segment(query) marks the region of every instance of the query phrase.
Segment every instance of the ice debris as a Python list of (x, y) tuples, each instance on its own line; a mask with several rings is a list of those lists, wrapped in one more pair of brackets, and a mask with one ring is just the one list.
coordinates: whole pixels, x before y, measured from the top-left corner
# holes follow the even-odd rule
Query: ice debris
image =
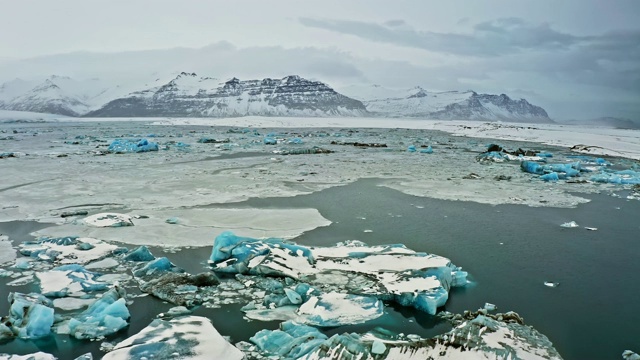
[(0, 360), (56, 360), (56, 357), (50, 354), (41, 352), (34, 353), (25, 355), (9, 354), (0, 353)]
[(545, 286), (550, 287), (555, 287), (559, 286), (559, 283), (555, 282), (545, 281), (544, 284)]
[(564, 223), (560, 225), (561, 227), (566, 228), (575, 228), (580, 226), (574, 221), (569, 221), (571, 222)]
[(245, 358), (244, 354), (222, 337), (214, 327), (209, 319), (197, 316), (186, 316), (167, 321), (159, 319), (155, 319), (146, 327), (137, 334), (115, 345), (114, 349), (103, 356), (103, 360), (114, 360), (151, 358), (208, 359), (240, 360)]
[(126, 294), (123, 288), (117, 286), (106, 292), (87, 309), (79, 315), (70, 320), (68, 326), (70, 335), (79, 339), (100, 339), (106, 336), (114, 333), (128, 326), (128, 321), (130, 314), (126, 304)]
[(112, 153), (134, 153), (154, 151), (158, 151), (159, 147), (157, 143), (149, 141), (146, 139), (137, 139), (133, 140), (125, 139), (116, 139), (109, 145), (108, 151)]
[(261, 330), (249, 339), (255, 346), (241, 342), (236, 345), (245, 351), (250, 358), (305, 359), (332, 359), (337, 360), (356, 359), (369, 360), (386, 358), (391, 359), (436, 359), (440, 358), (463, 359), (555, 359), (562, 359), (548, 339), (529, 326), (524, 325), (522, 318), (518, 314), (511, 312), (503, 314), (485, 315), (480, 312), (465, 312), (465, 316), (457, 315), (454, 327), (450, 332), (426, 340), (416, 336), (390, 336), (388, 331), (378, 328), (364, 334), (349, 333), (337, 334), (329, 338), (314, 327), (291, 321), (281, 323), (279, 330)]
[(142, 262), (151, 261), (155, 259), (155, 258), (146, 246), (142, 245), (126, 254), (123, 258), (123, 260), (137, 262)]
[(626, 360), (640, 360), (640, 355), (630, 350), (625, 350), (622, 354), (623, 359)]
[(53, 297), (57, 298), (61, 297), (72, 296), (80, 297), (87, 294), (85, 292), (101, 291), (107, 289), (109, 284), (96, 280), (101, 274), (91, 272), (87, 270), (82, 266), (77, 264), (70, 264), (57, 267), (49, 271), (35, 273), (40, 283), (41, 293), (48, 297)]
[(449, 259), (437, 255), (416, 252), (401, 245), (368, 246), (362, 242), (354, 241), (343, 243), (333, 247), (322, 247), (312, 248), (299, 245), (279, 239), (266, 239), (262, 240), (237, 236), (230, 232), (225, 232), (216, 237), (209, 262), (213, 270), (220, 273), (242, 274), (287, 277), (316, 286), (331, 286), (339, 284), (349, 293), (376, 297), (382, 300), (392, 300), (404, 306), (411, 306), (434, 315), (438, 307), (443, 306), (448, 298), (448, 291), (453, 286), (465, 286), (467, 273), (452, 264)]
[(22, 255), (31, 257), (37, 260), (53, 263), (68, 264), (83, 264), (106, 257), (114, 253), (119, 248), (115, 245), (109, 244), (99, 240), (91, 238), (69, 237), (52, 238), (42, 237), (35, 241), (27, 241), (22, 243), (19, 247), (19, 251)]
[(52, 302), (43, 295), (35, 293), (26, 294), (18, 293), (9, 293), (8, 300), (10, 304), (9, 316), (1, 318), (0, 325), (0, 339), (15, 337), (26, 339), (31, 339), (44, 337), (50, 335), (52, 326), (54, 322), (54, 311)]
[(100, 213), (85, 218), (84, 221), (86, 224), (97, 227), (118, 227), (133, 226), (132, 217), (128, 215), (116, 213)]
[[(245, 310), (245, 314), (249, 319), (266, 321), (283, 320), (291, 320), (304, 324), (322, 327), (331, 327), (355, 324), (359, 324), (382, 316), (384, 307), (382, 302), (374, 297), (356, 295), (330, 292), (316, 296), (311, 296), (298, 308), (297, 306), (280, 303), (274, 308)], [(269, 297), (264, 298), (268, 301)]]

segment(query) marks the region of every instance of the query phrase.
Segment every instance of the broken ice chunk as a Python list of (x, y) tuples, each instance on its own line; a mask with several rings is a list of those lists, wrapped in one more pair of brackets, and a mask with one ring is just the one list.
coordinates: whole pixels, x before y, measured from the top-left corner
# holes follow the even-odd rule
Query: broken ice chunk
[(129, 311), (126, 305), (126, 295), (125, 290), (117, 286), (105, 293), (86, 310), (76, 317), (72, 318), (69, 322), (69, 334), (78, 339), (99, 339), (114, 333), (127, 326), (130, 315)]
[(54, 311), (52, 302), (42, 295), (35, 293), (26, 294), (18, 293), (10, 293), (8, 299), (10, 304), (9, 317), (3, 318), (4, 322), (0, 324), (0, 339), (4, 337), (13, 335), (23, 339), (30, 339), (43, 337), (49, 335), (54, 321)]
[(380, 317), (383, 313), (383, 305), (381, 300), (371, 297), (332, 292), (323, 295), (311, 297), (308, 301), (301, 305), (297, 312), (306, 324), (324, 327), (339, 326), (350, 324), (359, 324)]
[(155, 259), (155, 258), (146, 246), (143, 245), (133, 250), (126, 255), (125, 255), (123, 259), (127, 261), (141, 262), (146, 261), (151, 261)]
[(552, 282), (546, 281), (544, 283), (545, 286), (550, 287), (556, 287), (560, 284), (556, 282)]
[(116, 213), (100, 213), (85, 218), (84, 221), (86, 224), (97, 227), (118, 227), (133, 226), (132, 217), (128, 215)]
[(640, 360), (640, 355), (630, 350), (625, 350), (622, 354), (623, 359), (626, 360)]
[(100, 291), (104, 290), (108, 287), (107, 283), (96, 280), (101, 274), (89, 271), (80, 265), (75, 264), (71, 264), (58, 267), (46, 272), (39, 272), (35, 274), (40, 283), (41, 293), (46, 296), (53, 297), (82, 296), (85, 292)]
[(485, 303), (484, 308), (485, 309), (488, 311), (493, 311), (497, 309), (496, 305), (495, 305), (491, 303)]
[(447, 302), (449, 289), (453, 286), (465, 286), (467, 273), (452, 264), (449, 259), (432, 254), (418, 253), (400, 245), (389, 245), (370, 247), (361, 242), (349, 242), (333, 247), (319, 248), (308, 248), (278, 239), (270, 239), (262, 240), (239, 237), (227, 231), (215, 239), (210, 261), (213, 270), (217, 272), (288, 277), (322, 287), (333, 287), (339, 284), (343, 290), (360, 295), (368, 295), (387, 300), (393, 300), (405, 306), (411, 306), (434, 315), (439, 307)]
[(57, 358), (50, 354), (42, 352), (38, 352), (36, 353), (29, 354), (25, 355), (9, 354), (4, 354), (0, 353), (0, 360), (56, 360)]
[(186, 316), (168, 321), (156, 319), (137, 334), (117, 344), (110, 353), (105, 354), (102, 360), (134, 360), (146, 358), (150, 359), (155, 358), (208, 359), (241, 360), (245, 358), (244, 354), (222, 337), (214, 327), (209, 319), (197, 316)]
[(568, 228), (575, 228), (580, 226), (574, 221), (569, 221), (571, 222), (564, 223), (560, 225), (561, 227)]

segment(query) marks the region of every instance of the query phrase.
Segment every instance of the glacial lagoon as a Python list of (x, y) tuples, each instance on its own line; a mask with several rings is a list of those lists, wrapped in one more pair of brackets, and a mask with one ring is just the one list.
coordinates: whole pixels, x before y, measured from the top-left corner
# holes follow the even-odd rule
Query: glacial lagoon
[[(104, 124), (2, 124), (8, 138), (1, 149), (18, 152), (18, 156), (0, 160), (9, 182), (1, 190), (2, 203), (0, 233), (7, 235), (15, 248), (35, 235), (97, 235), (114, 244), (132, 249), (145, 242), (156, 257), (164, 256), (190, 273), (211, 271), (208, 262), (215, 235), (228, 228), (244, 236), (288, 238), (303, 246), (331, 246), (347, 240), (359, 240), (371, 246), (402, 243), (410, 249), (445, 256), (469, 273), (470, 285), (452, 288), (446, 305), (438, 310), (456, 313), (481, 308), (487, 302), (495, 304), (500, 312), (514, 311), (551, 340), (563, 359), (618, 358), (623, 350), (637, 346), (639, 317), (633, 308), (640, 300), (640, 288), (633, 278), (639, 269), (637, 244), (639, 201), (629, 186), (592, 183), (548, 183), (520, 170), (519, 161), (482, 164), (475, 157), (497, 140), (460, 138), (434, 131), (362, 129), (291, 130), (148, 126), (144, 123)], [(379, 326), (391, 331), (428, 338), (451, 330), (449, 322), (417, 310), (387, 303), (383, 316), (363, 323), (322, 329), (329, 336), (346, 332), (364, 333)], [(229, 304), (216, 308), (198, 307), (192, 314), (210, 318), (220, 334), (230, 337), (231, 342), (247, 341), (261, 329), (277, 329), (280, 321), (249, 321), (242, 317), (241, 304)], [(61, 358), (72, 358), (90, 352), (99, 359), (101, 341), (80, 341), (63, 334), (36, 340), (16, 340), (0, 343), (0, 353), (27, 354), (42, 350)], [(139, 332), (157, 316), (175, 306), (150, 296), (143, 296), (134, 284), (126, 289), (131, 297), (129, 326), (105, 340), (113, 344)], [(82, 216), (60, 217), (61, 211), (84, 209), (90, 215), (107, 211), (150, 216), (135, 221), (135, 226), (99, 232), (82, 225)], [(120, 154), (102, 153), (114, 138), (152, 136), (145, 137), (160, 144), (159, 152)], [(522, 142), (499, 141), (505, 149), (530, 148), (554, 154), (554, 162), (575, 161), (568, 149)], [(2, 278), (1, 293), (37, 291), (36, 281), (9, 287), (15, 277)], [(334, 154), (282, 155), (282, 150), (311, 149), (315, 146), (330, 149)], [(608, 157), (611, 171), (637, 169), (635, 161)], [(433, 154), (406, 151), (410, 146), (433, 145)], [(362, 143), (386, 143), (386, 148), (341, 145), (356, 141)], [(198, 143), (199, 138), (214, 137), (230, 141), (215, 143)], [(266, 146), (263, 139), (270, 133), (281, 142)], [(9, 303), (0, 302), (0, 315), (8, 314)], [(566, 229), (559, 225), (573, 220), (580, 226)], [(305, 144), (286, 143), (287, 138), (301, 138)], [(11, 270), (12, 261), (5, 263), (3, 269)], [(545, 282), (559, 283), (557, 287), (544, 286)], [(495, 180), (499, 174), (512, 179)], [(164, 221), (175, 217), (177, 224)]]

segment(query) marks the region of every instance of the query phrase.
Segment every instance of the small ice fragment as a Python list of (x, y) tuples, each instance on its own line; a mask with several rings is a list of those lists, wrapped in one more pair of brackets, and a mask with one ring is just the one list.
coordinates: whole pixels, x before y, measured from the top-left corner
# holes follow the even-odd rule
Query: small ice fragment
[(560, 283), (545, 281), (544, 284), (545, 286), (550, 287), (557, 287), (559, 284)]
[(574, 221), (572, 221), (570, 222), (564, 223), (560, 225), (561, 227), (568, 228), (575, 228), (580, 226)]
[(172, 217), (168, 219), (165, 222), (169, 224), (177, 224), (179, 223), (179, 219), (176, 217)]
[(626, 360), (640, 360), (640, 355), (630, 350), (625, 350), (622, 354), (623, 359)]
[(591, 227), (585, 227), (586, 230), (593, 231), (597, 231), (598, 229), (599, 228)]
[(367, 229), (362, 232), (368, 233), (372, 233), (373, 231), (374, 230)]
[(373, 340), (371, 351), (372, 353), (378, 355), (382, 354), (386, 351), (386, 347), (383, 342), (382, 342), (379, 340), (375, 340), (374, 342)]
[(493, 311), (497, 309), (497, 306), (495, 304), (489, 303), (485, 303), (484, 308), (485, 309), (488, 311)]

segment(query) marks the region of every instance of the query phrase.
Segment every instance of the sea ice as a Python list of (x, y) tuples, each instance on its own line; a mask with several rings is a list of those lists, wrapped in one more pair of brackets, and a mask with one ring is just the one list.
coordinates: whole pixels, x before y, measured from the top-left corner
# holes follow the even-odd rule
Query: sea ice
[(84, 221), (86, 224), (97, 227), (116, 227), (133, 226), (134, 224), (131, 216), (125, 214), (113, 213), (100, 213), (85, 218)]
[(135, 335), (119, 343), (103, 357), (103, 360), (126, 360), (174, 358), (185, 359), (212, 359), (241, 360), (245, 358), (244, 354), (221, 336), (214, 327), (209, 319), (197, 316), (186, 316), (167, 321), (159, 319), (155, 319), (145, 328)]
[(0, 234), (0, 264), (3, 264), (12, 261), (16, 258), (16, 251), (13, 249), (12, 244), (8, 237)]

